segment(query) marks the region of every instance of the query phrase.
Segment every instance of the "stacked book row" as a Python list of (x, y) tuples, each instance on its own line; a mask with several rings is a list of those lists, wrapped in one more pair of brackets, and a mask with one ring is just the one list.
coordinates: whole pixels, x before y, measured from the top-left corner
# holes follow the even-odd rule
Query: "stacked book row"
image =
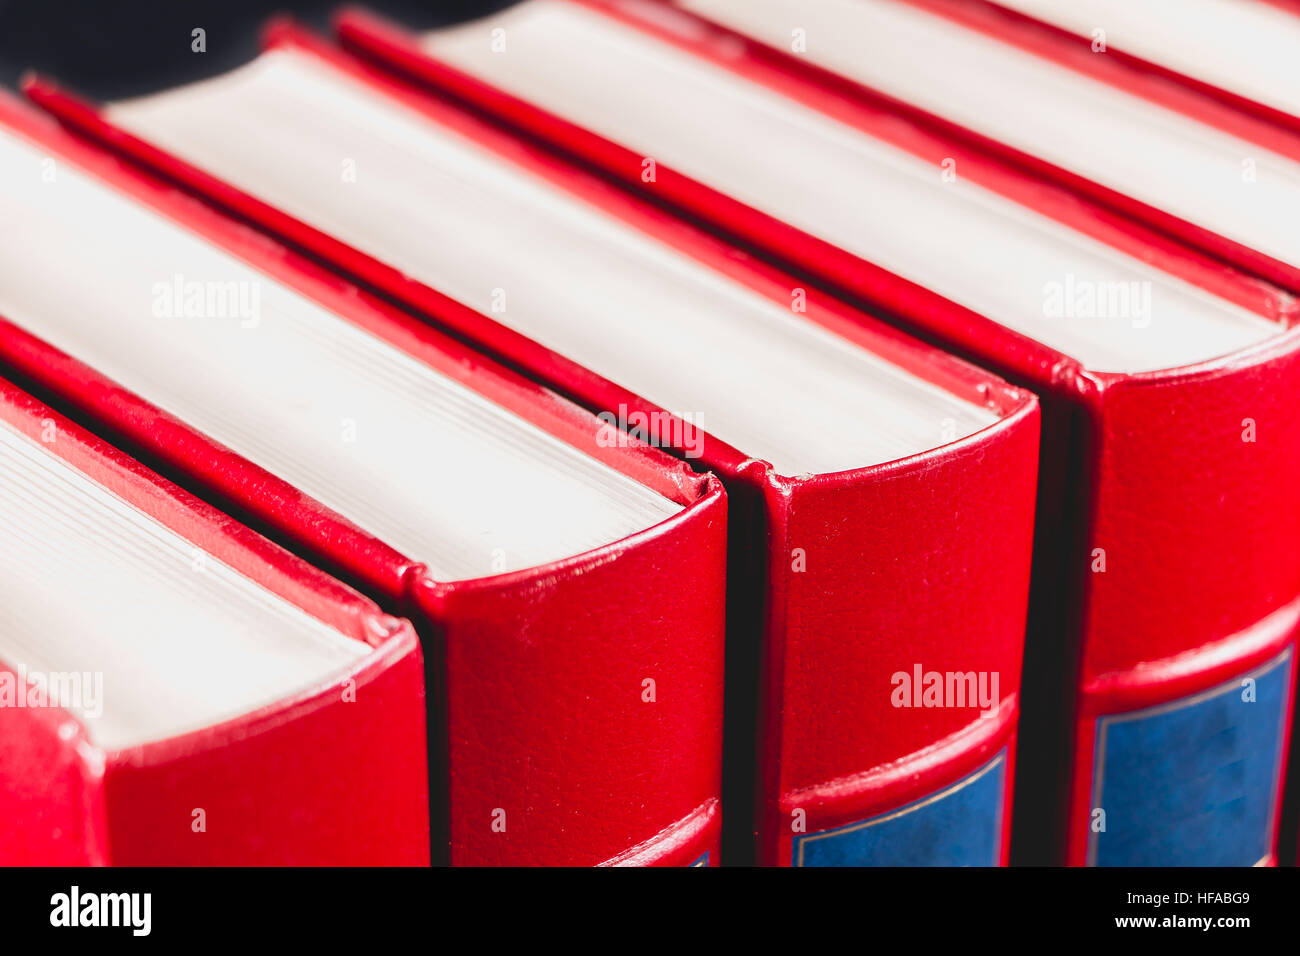
[(0, 863), (601, 865), (1271, 865), (1295, 855), (1283, 845), (1300, 593), (1300, 79), (1240, 50), (1300, 40), (1300, 12), (1279, 1), (1056, 4), (1019, 0), (527, 0), (482, 20), (419, 34), (356, 9), (340, 14), (333, 39), (276, 20), (257, 59), (224, 74), (137, 98), (98, 105), (40, 75), (0, 102), (0, 809)]

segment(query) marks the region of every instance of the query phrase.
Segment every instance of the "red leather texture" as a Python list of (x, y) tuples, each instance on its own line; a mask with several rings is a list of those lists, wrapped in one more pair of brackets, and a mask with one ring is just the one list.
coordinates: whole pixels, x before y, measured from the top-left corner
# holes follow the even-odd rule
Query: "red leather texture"
[[(450, 778), (451, 859), (484, 863), (593, 865), (603, 863), (660, 833), (663, 846), (642, 848), (643, 862), (655, 862), (679, 849), (669, 830), (717, 802), (721, 757), (724, 584), (720, 555), (725, 554), (726, 520), (720, 489), (699, 514), (684, 513), (650, 531), (556, 566), (545, 576), (530, 574), (448, 584), (427, 584), (418, 600), (438, 629), (446, 669), (443, 676)], [(711, 849), (702, 830), (686, 853), (693, 859)]]
[[(1293, 492), (1300, 477), (1300, 423), (1294, 413), (1300, 390), (1300, 327), (1294, 327), (1254, 351), (1179, 372), (1126, 376), (1092, 376), (1097, 387), (1085, 399), (1093, 420), (1091, 519), (1083, 554), (1105, 550), (1106, 572), (1085, 571), (1078, 700), (1075, 715), (1076, 763), (1067, 818), (1067, 862), (1080, 863), (1085, 860), (1096, 718), (1192, 695), (1237, 676), (1295, 644), (1300, 630), (1300, 503)], [(1248, 424), (1254, 423), (1254, 441), (1244, 440)]]
[[(458, 864), (596, 864), (634, 857), (638, 862), (690, 863), (707, 853), (710, 865), (717, 864), (725, 587), (726, 496), (720, 483), (643, 444), (607, 448), (598, 442), (602, 421), (354, 287), (306, 259), (216, 213), (138, 169), (89, 147), (11, 99), (0, 97), (0, 123), (133, 197), (557, 436), (686, 506), (678, 516), (604, 548), (518, 573), (450, 584), (432, 581), (424, 568), (281, 481), (20, 328), (0, 318), (0, 363), (68, 411), (188, 486), (374, 596), (387, 608), (415, 617), (426, 651), (434, 764), (434, 861)], [(641, 703), (642, 679), (657, 676), (657, 703)], [(493, 842), (492, 810), (506, 809), (506, 833)], [(322, 713), (316, 743), (337, 731)], [(448, 786), (453, 815), (464, 808), (466, 819), (447, 818)], [(175, 786), (185, 795), (196, 782), (184, 777)]]
[[(120, 865), (231, 864), (427, 865), (429, 861), (425, 715), (422, 666), (416, 636), (408, 623), (401, 636), (350, 676), (355, 682), (355, 700), (344, 702), (340, 685), (332, 685), (239, 721), (135, 751), (110, 754), (104, 763), (102, 787), (106, 806), (108, 862)], [(205, 833), (192, 831), (195, 808), (204, 810)], [(241, 840), (226, 839), (227, 828), (238, 828)]]
[[(767, 864), (790, 859), (790, 814), (805, 809), (809, 832), (840, 826), (907, 803), (969, 773), (1013, 741), (1017, 721), (1038, 454), (1037, 408), (1025, 404), (992, 428), (941, 450), (859, 472), (771, 482), (768, 496), (773, 514), (770, 582), (773, 617), (783, 625), (770, 633), (764, 761), (777, 775), (778, 804), (768, 804), (764, 832), (782, 834)], [(925, 671), (998, 674), (1000, 698), (995, 717), (960, 708), (898, 709), (890, 698), (891, 676), (921, 665)], [(792, 574), (789, 557), (797, 547), (805, 550), (808, 570)]]
[[(409, 79), (452, 96), (669, 207), (714, 224), (722, 233), (855, 301), (878, 307), (897, 323), (1040, 394), (1046, 415), (1036, 545), (1032, 656), (1062, 658), (1034, 723), (1061, 724), (1061, 742), (1022, 759), (1022, 781), (1044, 774), (1064, 749), (1075, 748), (1067, 780), (1034, 791), (1055, 823), (1033, 839), (1059, 843), (1048, 856), (1064, 854), (1064, 821), (1077, 817), (1093, 761), (1090, 743), (1071, 729), (1101, 708), (1117, 709), (1135, 700), (1166, 700), (1211, 686), (1227, 672), (1239, 673), (1293, 636), (1290, 628), (1260, 623), (1300, 594), (1296, 487), (1300, 472), (1295, 424), (1288, 413), (1300, 391), (1296, 365), (1300, 342), (1293, 299), (1257, 277), (1245, 276), (1116, 210), (1104, 207), (958, 137), (932, 119), (795, 68), (731, 34), (691, 18), (692, 29), (670, 30), (661, 16), (638, 18), (638, 5), (577, 0), (919, 155), (960, 156), (965, 176), (1278, 323), (1278, 335), (1263, 346), (1193, 368), (1129, 376), (1099, 375), (1061, 354), (660, 165), (653, 188), (639, 181), (639, 154), (425, 56), (408, 36), (362, 13), (345, 14), (339, 26), (346, 42)], [(1246, 418), (1268, 423), (1269, 447), (1241, 440)], [(1097, 576), (1088, 571), (1094, 547), (1107, 550), (1108, 570)], [(1254, 275), (1287, 279), (1255, 262)]]
[[(319, 687), (223, 724), (127, 750), (105, 751), (93, 745), (74, 716), (55, 708), (0, 708), (0, 814), (7, 822), (0, 840), (0, 860), (7, 864), (423, 864), (430, 858), (422, 658), (411, 624), (382, 614), (376, 605), (151, 472), (7, 382), (0, 380), (0, 419), (35, 437), (52, 422), (58, 439), (44, 446), (97, 482), (231, 566), (330, 625), (374, 649), (345, 676), (356, 681), (355, 700), (343, 700), (339, 685)], [(196, 808), (206, 813), (206, 832), (192, 830)]]
[[(964, 775), (1005, 746), (1013, 757), (1034, 503), (1039, 412), (1034, 397), (810, 289), (806, 317), (950, 391), (997, 410), (1003, 420), (973, 437), (899, 462), (832, 475), (792, 478), (708, 435), (701, 463), (723, 477), (730, 497), (729, 666), (729, 788), (724, 801), (732, 862), (790, 863), (790, 829), (781, 819), (795, 802), (806, 811), (809, 830), (819, 829), (920, 798)], [(662, 414), (662, 409), (426, 287), (218, 180), (109, 126), (100, 116), (45, 83), (31, 92), (71, 125), (363, 280), (595, 412), (618, 406)], [(311, 53), (538, 175), (785, 305), (797, 281), (742, 254), (726, 243), (465, 113), (416, 92), (282, 24), (271, 31), (269, 40)], [(1002, 700), (996, 719), (973, 718), (971, 711), (898, 710), (890, 706), (891, 675), (916, 663), (935, 670), (998, 670)], [(486, 828), (487, 805), (480, 801), (452, 833), (453, 854), (464, 845), (482, 853), (503, 852), (508, 842)], [(474, 727), (474, 712), (458, 717), (455, 677), (449, 677), (451, 744)], [(619, 698), (610, 698), (609, 719), (659, 720)], [(561, 816), (570, 811), (520, 789), (510, 799)], [(761, 718), (735, 703), (752, 695), (751, 681), (762, 688)], [(530, 619), (537, 611), (498, 600), (492, 605)], [(517, 637), (499, 635), (463, 643), (474, 649)], [(793, 569), (793, 548), (805, 549), (807, 570)], [(568, 733), (586, 732), (585, 714), (575, 713)], [(1002, 860), (1010, 818), (1010, 794), (1004, 804)], [(452, 782), (453, 807), (470, 805)]]
[[(96, 768), (82, 756), (93, 751), (79, 722), (58, 708), (27, 709), (4, 707), (0, 709), (0, 812), (7, 823), (0, 835), (0, 864), (18, 866), (80, 866), (104, 863), (108, 858), (104, 809)], [(18, 674), (0, 662), (0, 679), (17, 682)]]
[[(1152, 659), (1164, 659), (1250, 628), (1300, 595), (1300, 562), (1294, 555), (1300, 536), (1300, 510), (1295, 493), (1300, 472), (1300, 422), (1295, 413), (1300, 390), (1300, 328), (1294, 328), (1248, 354), (1175, 373), (1099, 378), (1095, 403), (1098, 422), (1092, 545), (1107, 548), (1108, 573), (1089, 575), (1088, 604), (1100, 640), (1083, 657), (1083, 680), (1088, 687)], [(1243, 440), (1249, 423), (1254, 422), (1254, 441)]]

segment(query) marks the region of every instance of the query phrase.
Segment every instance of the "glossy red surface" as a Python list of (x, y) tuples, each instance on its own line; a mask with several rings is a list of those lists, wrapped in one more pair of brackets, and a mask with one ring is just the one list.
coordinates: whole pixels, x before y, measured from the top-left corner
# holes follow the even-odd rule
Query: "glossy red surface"
[[(640, 443), (607, 449), (597, 442), (600, 420), (279, 245), (227, 219), (139, 169), (91, 148), (12, 99), (0, 97), (0, 123), (114, 186), (559, 437), (685, 506), (682, 514), (604, 548), (518, 573), (450, 584), (431, 580), (426, 569), (285, 483), (15, 325), (0, 319), (0, 363), (172, 476), (376, 597), (387, 609), (414, 617), (425, 646), (436, 780), (450, 789), (451, 819), (439, 788), (434, 793), (434, 861), (458, 864), (596, 864), (635, 855), (641, 862), (689, 862), (707, 851), (717, 862), (723, 648), (725, 601), (726, 496), (719, 481)], [(655, 672), (680, 685), (651, 705), (640, 703), (641, 679)], [(488, 805), (506, 809), (508, 839), (492, 840), (491, 819), (472, 816)], [(603, 720), (573, 724), (575, 713), (600, 714)], [(340, 732), (323, 716), (319, 735)], [(306, 790), (295, 797), (310, 805)], [(623, 756), (638, 755), (635, 768)]]
[[(1002, 421), (969, 439), (888, 465), (811, 478), (791, 478), (708, 435), (701, 463), (721, 476), (731, 494), (730, 636), (734, 700), (751, 695), (750, 678), (763, 688), (762, 727), (742, 707), (729, 715), (729, 749), (739, 762), (733, 777), (744, 780), (726, 799), (726, 820), (741, 819), (757, 774), (757, 851), (742, 831), (731, 845), (739, 858), (779, 864), (790, 861), (788, 829), (780, 819), (791, 799), (803, 800), (811, 830), (915, 799), (959, 778), (992, 752), (1013, 742), (1028, 581), (1039, 417), (1033, 397), (811, 289), (807, 317), (942, 387), (999, 411)], [(47, 83), (29, 91), (71, 125), (370, 284), (590, 409), (660, 410), (603, 378), (402, 276), (396, 271), (123, 132)], [(305, 50), (535, 173), (784, 304), (797, 280), (738, 252), (732, 246), (482, 121), (399, 84), (383, 72), (331, 49), (291, 26), (280, 24), (269, 30), (268, 43)], [(910, 667), (921, 652), (954, 669), (999, 668), (1004, 705), (995, 720), (972, 718), (970, 712), (899, 711), (889, 707), (890, 674)], [(807, 573), (793, 570), (788, 550), (802, 546), (811, 562)], [(475, 821), (459, 841), (488, 840)], [(951, 580), (941, 593), (930, 593), (921, 581)], [(742, 753), (756, 748), (756, 767)]]
[[(1241, 671), (1295, 637), (1294, 624), (1270, 616), (1300, 596), (1300, 555), (1296, 548), (1300, 503), (1291, 492), (1300, 482), (1300, 439), (1291, 410), (1300, 392), (1300, 335), (1293, 298), (1260, 277), (1291, 284), (1291, 274), (1217, 244), (1209, 257), (1191, 247), (1206, 244), (1174, 223), (1152, 228), (1121, 203), (1104, 204), (990, 143), (916, 111), (678, 12), (689, 27), (675, 30), (634, 3), (575, 0), (921, 156), (959, 156), (964, 176), (1278, 323), (1278, 335), (1261, 346), (1189, 368), (1134, 375), (1102, 375), (1078, 362), (659, 164), (654, 185), (640, 182), (640, 154), (428, 57), (401, 31), (358, 11), (340, 18), (343, 41), (420, 86), (448, 95), (667, 208), (714, 225), (721, 233), (851, 300), (881, 308), (899, 325), (1037, 392), (1044, 400), (1045, 425), (1035, 562), (1035, 659), (1056, 658), (1044, 671), (1061, 683), (1033, 722), (1060, 723), (1063, 742), (1022, 768), (1022, 775), (1051, 775), (1051, 763), (1067, 765), (1054, 840), (1064, 845), (1064, 821), (1080, 813), (1092, 767), (1091, 739), (1080, 730), (1097, 712), (1139, 700), (1166, 700), (1211, 686), (1226, 673)], [(1269, 433), (1268, 446), (1242, 440), (1246, 418)], [(1106, 549), (1107, 572), (1095, 575), (1088, 569), (1095, 549)]]
[[(150, 471), (7, 382), (0, 380), (0, 419), (37, 439), (52, 425), (57, 438), (44, 446), (81, 472), (233, 568), (374, 650), (338, 680), (214, 727), (125, 750), (105, 751), (93, 744), (76, 718), (61, 709), (0, 707), (0, 814), (7, 822), (0, 835), (0, 859), (6, 864), (423, 864), (430, 858), (422, 662), (419, 644), (409, 622), (383, 614), (374, 603)], [(356, 681), (355, 700), (343, 700), (344, 679)], [(195, 830), (195, 810), (203, 810), (206, 831)], [(20, 678), (6, 667), (7, 677), (21, 686)]]

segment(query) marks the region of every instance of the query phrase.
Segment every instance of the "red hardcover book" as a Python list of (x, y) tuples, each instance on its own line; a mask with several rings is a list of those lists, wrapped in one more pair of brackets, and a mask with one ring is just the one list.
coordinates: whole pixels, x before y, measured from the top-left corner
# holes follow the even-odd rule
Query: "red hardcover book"
[[(797, 82), (860, 105), (868, 114), (884, 110), (949, 138), (963, 150), (981, 151), (1149, 224), (1243, 270), (1296, 291), (1300, 290), (1300, 245), (1287, 225), (1300, 209), (1300, 131), (1284, 129), (1136, 68), (1121, 57), (1099, 54), (982, 0), (888, 0), (864, 5), (847, 0), (762, 0), (753, 4), (726, 0), (680, 0), (681, 6), (701, 16), (775, 77), (789, 75)], [(1215, 37), (1227, 49), (1233, 41)], [(1261, 51), (1249, 55), (1266, 62)]]
[[(428, 98), (288, 27), (279, 26), (262, 58), (211, 88), (219, 94), (237, 87), (280, 114), (280, 88), (262, 89), (261, 79), (284, 80), (301, 92), (323, 83), (328, 93), (298, 102), (292, 116), (330, 121), (346, 109), (362, 129), (353, 139), (293, 156), (352, 160), (358, 175), (346, 205), (364, 215), (333, 222), (310, 199), (290, 208), (270, 193), (258, 195), (114, 129), (89, 110), (42, 86), (97, 134), (129, 155), (337, 265), (631, 431), (641, 433), (723, 478), (730, 502), (727, 816), (730, 860), (784, 865), (1004, 863), (1007, 854), (1036, 475), (1038, 412), (1033, 396), (796, 283), (789, 276), (738, 254), (728, 244), (458, 110)], [(434, 139), (453, 188), (409, 165), (396, 147)], [(291, 126), (263, 124), (218, 95), (220, 116), (240, 116), (240, 136), (300, 136)], [(405, 246), (359, 237), (377, 207), (400, 217)], [(264, 162), (281, 153), (268, 142), (245, 143)], [(392, 201), (403, 195), (424, 195), (421, 207)], [(316, 182), (284, 169), (288, 181)]]
[[(1180, 99), (1194, 109), (1208, 102), (1222, 104), (1295, 133), (1300, 133), (1300, 86), (1293, 65), (1294, 51), (1300, 44), (1300, 5), (1293, 0), (1149, 0), (1135, 5), (1116, 0), (1098, 0), (1061, 4), (1046, 0), (997, 0), (986, 5), (1022, 30), (1030, 26), (1041, 36), (1118, 61), (1144, 97)], [(1183, 98), (1176, 90), (1179, 86), (1195, 95)]]
[[(1038, 392), (1045, 403), (1035, 578), (1017, 800), (1021, 858), (1104, 864), (1246, 864), (1272, 861), (1292, 698), (1296, 626), (1300, 613), (1300, 507), (1291, 491), (1300, 477), (1300, 431), (1290, 408), (1300, 383), (1300, 335), (1292, 298), (1115, 213), (938, 134), (773, 66), (731, 35), (657, 3), (532, 0), (489, 19), (416, 40), (355, 15), (344, 22), (346, 38), (410, 78), (461, 99), (658, 201), (707, 221), (751, 248)], [(110, 114), (121, 125), (141, 129), (151, 117), (126, 105)], [(187, 135), (160, 121), (151, 132), (179, 147)], [(93, 129), (86, 114), (62, 109), (68, 120)]]
[[(13, 99), (0, 99), (0, 150), (12, 178), (3, 198), (8, 223), (26, 222), (2, 251), (11, 277), (0, 300), (0, 362), (27, 385), (176, 479), (416, 622), (428, 671), (434, 862), (461, 864), (717, 864), (727, 501), (718, 482), (639, 442), (603, 443), (605, 423), (125, 163), (88, 146)], [(48, 285), (49, 242), (87, 265), (73, 293)]]
[(429, 862), (423, 668), (417, 638), (409, 622), (383, 614), (374, 603), (151, 472), (11, 384), (0, 380), (0, 510), (4, 515), (0, 562), (4, 570), (4, 636), (0, 641), (0, 861), (7, 865), (415, 865)]

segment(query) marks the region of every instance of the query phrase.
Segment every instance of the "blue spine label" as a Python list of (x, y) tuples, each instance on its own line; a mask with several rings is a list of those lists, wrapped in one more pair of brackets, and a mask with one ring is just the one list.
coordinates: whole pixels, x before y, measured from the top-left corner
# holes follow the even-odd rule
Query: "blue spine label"
[(1138, 711), (1104, 716), (1097, 719), (1088, 864), (1105, 866), (1249, 866), (1263, 861), (1271, 851), (1277, 810), (1276, 803), (1290, 699), (1292, 650), (1288, 649), (1266, 664), (1223, 684), (1187, 698)]
[(830, 830), (796, 836), (793, 845), (793, 866), (996, 866), (1000, 861), (1005, 797), (1006, 753), (1005, 749), (984, 766), (949, 787), (890, 812)]

